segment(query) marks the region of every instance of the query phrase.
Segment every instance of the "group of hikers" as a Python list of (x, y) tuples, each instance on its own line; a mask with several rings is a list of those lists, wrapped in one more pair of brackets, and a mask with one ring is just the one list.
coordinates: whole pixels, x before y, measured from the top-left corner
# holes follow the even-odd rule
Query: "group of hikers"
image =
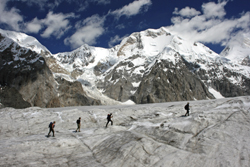
[[(55, 134), (54, 130), (55, 124), (57, 122), (53, 121), (55, 122), (50, 122), (49, 127), (50, 128), (49, 132), (47, 136), (49, 137), (51, 132), (53, 133), (53, 138), (54, 137), (55, 137), (54, 133)], [(107, 120), (106, 129), (107, 127), (109, 122), (111, 122), (111, 125), (113, 125), (113, 122), (111, 118), (113, 117), (112, 113), (111, 113), (107, 115)], [(76, 121), (77, 125), (77, 128), (75, 132), (78, 132), (76, 131), (80, 132), (81, 122), (81, 117), (78, 117), (80, 118)]]
[[(50, 122), (49, 127), (50, 129), (48, 135), (49, 137), (51, 132), (53, 133), (53, 137), (55, 136), (54, 133), (55, 122), (56, 124), (55, 120), (54, 122)], [(107, 118), (106, 129), (109, 123), (110, 121), (112, 126), (113, 124), (113, 122), (111, 118), (113, 117), (112, 113), (111, 113), (107, 115)], [(77, 128), (75, 132), (78, 132), (76, 131), (80, 132), (81, 122), (81, 117), (78, 117), (80, 118), (76, 121), (77, 125)], [(185, 105), (184, 110), (185, 108), (186, 112), (185, 116), (189, 116), (189, 111), (190, 109), (189, 102)]]

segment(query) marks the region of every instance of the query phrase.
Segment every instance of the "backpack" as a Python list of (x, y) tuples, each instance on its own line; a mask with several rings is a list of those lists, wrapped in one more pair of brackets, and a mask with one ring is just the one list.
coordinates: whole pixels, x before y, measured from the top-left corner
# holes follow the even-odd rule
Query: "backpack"
[(48, 127), (51, 128), (51, 127), (53, 123), (51, 121)]
[(111, 115), (109, 113), (107, 116), (107, 119), (110, 119), (111, 117)]
[(188, 108), (188, 106), (186, 104), (184, 108), (186, 111)]
[(78, 124), (80, 124), (80, 120), (79, 119), (75, 122)]

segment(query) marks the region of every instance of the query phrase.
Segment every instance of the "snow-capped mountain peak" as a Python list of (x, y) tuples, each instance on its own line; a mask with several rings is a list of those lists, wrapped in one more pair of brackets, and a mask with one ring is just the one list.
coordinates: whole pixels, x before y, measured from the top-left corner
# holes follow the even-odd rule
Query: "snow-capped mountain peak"
[(250, 66), (250, 33), (248, 32), (244, 33), (238, 34), (233, 38), (232, 38), (226, 46), (224, 50), (222, 51), (220, 55), (229, 59), (234, 62), (239, 63), (241, 64)]
[(13, 40), (13, 41), (17, 43), (22, 47), (24, 47), (36, 52), (39, 54), (42, 52), (47, 52), (51, 54), (49, 50), (44, 46), (35, 38), (27, 35), (23, 33), (11, 31), (4, 30), (0, 29), (0, 34), (4, 35), (3, 36)]

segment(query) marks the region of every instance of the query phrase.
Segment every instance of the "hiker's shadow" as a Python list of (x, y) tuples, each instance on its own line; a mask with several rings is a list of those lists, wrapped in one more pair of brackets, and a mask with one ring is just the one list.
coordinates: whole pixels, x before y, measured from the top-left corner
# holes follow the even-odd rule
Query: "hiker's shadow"
[(181, 115), (180, 117), (187, 117), (185, 115)]

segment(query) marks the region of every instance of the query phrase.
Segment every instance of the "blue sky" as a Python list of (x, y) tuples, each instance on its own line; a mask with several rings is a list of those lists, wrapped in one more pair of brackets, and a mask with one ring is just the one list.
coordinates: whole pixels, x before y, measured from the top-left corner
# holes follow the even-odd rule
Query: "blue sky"
[(79, 47), (85, 43), (91, 46), (109, 48), (120, 43), (121, 40), (132, 33), (142, 31), (150, 28), (157, 29), (164, 26), (168, 28), (171, 32), (189, 40), (201, 42), (216, 52), (219, 53), (230, 39), (237, 34), (250, 31), (250, 0), (167, 0), (0, 0), (0, 28), (6, 30), (11, 30), (23, 32), (36, 38), (53, 53), (71, 51)]

